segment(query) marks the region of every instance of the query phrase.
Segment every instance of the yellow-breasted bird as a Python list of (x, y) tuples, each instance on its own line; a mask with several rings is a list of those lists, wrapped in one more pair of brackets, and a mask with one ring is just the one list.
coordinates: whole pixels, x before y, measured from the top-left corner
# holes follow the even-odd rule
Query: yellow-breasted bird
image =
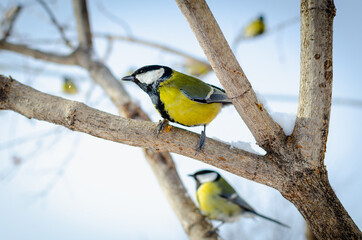
[(64, 93), (70, 94), (72, 95), (77, 93), (78, 91), (78, 89), (75, 83), (72, 79), (68, 77), (64, 77), (63, 82), (62, 88)]
[(234, 189), (218, 172), (210, 170), (201, 170), (193, 174), (188, 175), (196, 180), (196, 197), (200, 209), (205, 215), (207, 217), (212, 220), (218, 220), (222, 223), (212, 230), (214, 231), (224, 223), (237, 221), (242, 215), (258, 216), (278, 224), (284, 227), (290, 227), (278, 221), (260, 214), (255, 211), (245, 200), (240, 197)]
[(259, 18), (253, 21), (245, 27), (243, 34), (244, 39), (245, 38), (249, 38), (257, 36), (263, 34), (265, 31), (265, 25), (263, 16), (260, 16)]
[(158, 132), (166, 125), (168, 121), (175, 122), (185, 126), (204, 126), (204, 130), (202, 131), (197, 149), (197, 152), (202, 149), (206, 137), (205, 133), (206, 125), (210, 123), (216, 116), (224, 105), (230, 104), (231, 100), (227, 96), (224, 90), (215, 86), (206, 83), (194, 77), (176, 71), (166, 66), (154, 65), (148, 65), (137, 70), (131, 75), (123, 77), (122, 80), (127, 81), (131, 81), (135, 83), (144, 91), (148, 94), (155, 107), (164, 119), (159, 126)]

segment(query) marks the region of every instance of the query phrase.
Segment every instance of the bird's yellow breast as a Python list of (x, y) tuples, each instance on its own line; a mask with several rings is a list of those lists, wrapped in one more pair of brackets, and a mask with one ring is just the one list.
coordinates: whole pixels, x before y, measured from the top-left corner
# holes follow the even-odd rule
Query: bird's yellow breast
[(240, 217), (241, 213), (241, 208), (237, 205), (225, 199), (220, 196), (221, 190), (218, 185), (212, 182), (208, 182), (203, 184), (198, 188), (196, 192), (200, 210), (210, 219), (223, 221), (227, 222), (231, 222), (236, 220)]
[(164, 104), (164, 108), (167, 113), (174, 121), (183, 125), (190, 126), (209, 124), (216, 116), (219, 112), (222, 106), (222, 103), (213, 103), (209, 104), (196, 102), (189, 99), (175, 86), (166, 85), (162, 85), (159, 87), (160, 101)]

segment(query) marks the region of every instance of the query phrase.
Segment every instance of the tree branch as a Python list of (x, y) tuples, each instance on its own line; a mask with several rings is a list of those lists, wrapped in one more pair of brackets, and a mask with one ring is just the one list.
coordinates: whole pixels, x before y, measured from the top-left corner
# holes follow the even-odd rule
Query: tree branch
[(20, 5), (17, 6), (11, 9), (9, 14), (6, 18), (2, 23), (2, 25), (5, 25), (6, 30), (5, 30), (3, 38), (0, 41), (6, 41), (7, 38), (11, 35), (15, 22), (19, 15), (23, 7)]
[(258, 100), (252, 87), (232, 52), (224, 36), (219, 27), (208, 6), (204, 0), (176, 0), (181, 11), (189, 23), (212, 67), (228, 95), (233, 101), (234, 106), (254, 136), (258, 144), (268, 152), (277, 152), (281, 150), (280, 146), (277, 147), (278, 143), (285, 141), (285, 136), (280, 126), (275, 123), (261, 103)]
[(76, 65), (77, 63), (76, 59), (74, 56), (75, 51), (74, 53), (68, 55), (64, 55), (56, 53), (46, 52), (40, 50), (34, 49), (22, 44), (14, 44), (4, 41), (0, 41), (0, 50), (5, 50), (15, 52), (24, 55), (32, 57), (40, 60), (47, 61), (59, 64), (68, 65)]
[(78, 39), (80, 48), (88, 49), (92, 49), (92, 37), (91, 30), (89, 22), (88, 12), (87, 7), (86, 0), (73, 0), (73, 3), (75, 15), (77, 23), (77, 27)]
[(199, 139), (199, 135), (173, 126), (170, 132), (165, 132), (157, 136), (156, 131), (156, 124), (148, 121), (141, 121), (120, 117), (91, 108), (82, 103), (68, 100), (40, 92), (30, 87), (24, 85), (11, 78), (0, 75), (0, 109), (7, 109), (12, 110), (29, 118), (33, 118), (64, 126), (74, 131), (83, 132), (104, 139), (163, 152), (168, 151), (194, 158), (217, 167), (260, 183), (273, 186), (279, 176), (277, 170), (272, 167), (267, 157), (247, 152), (218, 141), (208, 138), (203, 151), (196, 155), (196, 146)]
[(296, 137), (297, 143), (300, 147), (301, 151), (310, 162), (316, 166), (323, 166), (325, 152), (328, 133), (331, 106), (333, 71), (332, 64), (333, 32), (333, 20), (336, 11), (333, 0), (301, 0), (301, 71), (300, 90), (298, 110), (294, 136)]

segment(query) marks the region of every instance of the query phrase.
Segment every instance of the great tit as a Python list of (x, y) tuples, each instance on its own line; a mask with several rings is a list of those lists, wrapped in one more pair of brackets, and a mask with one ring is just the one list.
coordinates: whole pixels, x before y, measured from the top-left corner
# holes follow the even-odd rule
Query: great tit
[(206, 127), (216, 116), (224, 105), (230, 104), (231, 100), (227, 96), (224, 90), (215, 86), (206, 83), (194, 77), (176, 71), (166, 66), (154, 65), (148, 65), (137, 70), (131, 75), (123, 77), (122, 80), (127, 81), (131, 81), (135, 83), (144, 91), (148, 94), (152, 102), (164, 120), (159, 125), (158, 132), (168, 124), (168, 121), (175, 122), (185, 126), (197, 126), (201, 125), (205, 128), (201, 133), (200, 139), (197, 148), (197, 152), (202, 149), (206, 137), (205, 133)]
[(260, 35), (264, 33), (265, 29), (264, 19), (263, 16), (260, 16), (259, 18), (253, 21), (245, 27), (243, 34), (244, 38), (251, 38)]
[(78, 91), (78, 89), (73, 79), (72, 79), (68, 77), (63, 77), (63, 83), (62, 88), (64, 93), (71, 94), (69, 95), (76, 94)]
[(213, 232), (224, 223), (237, 221), (242, 215), (247, 216), (258, 216), (278, 224), (284, 227), (290, 227), (278, 221), (257, 213), (245, 200), (240, 197), (234, 189), (218, 172), (210, 170), (202, 170), (188, 176), (195, 178), (196, 184), (196, 197), (200, 209), (209, 219), (221, 221), (221, 224), (214, 228)]

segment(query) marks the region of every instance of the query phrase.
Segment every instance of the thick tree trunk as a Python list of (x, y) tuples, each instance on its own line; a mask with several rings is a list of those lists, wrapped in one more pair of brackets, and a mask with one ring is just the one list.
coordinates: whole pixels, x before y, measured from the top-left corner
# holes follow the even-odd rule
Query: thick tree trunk
[(335, 194), (328, 180), (327, 172), (325, 168), (312, 170), (313, 169), (305, 169), (299, 174), (295, 175), (295, 179), (289, 191), (282, 192), (283, 196), (294, 204), (307, 222), (314, 234), (319, 239), (362, 239), (361, 231), (350, 217)]

